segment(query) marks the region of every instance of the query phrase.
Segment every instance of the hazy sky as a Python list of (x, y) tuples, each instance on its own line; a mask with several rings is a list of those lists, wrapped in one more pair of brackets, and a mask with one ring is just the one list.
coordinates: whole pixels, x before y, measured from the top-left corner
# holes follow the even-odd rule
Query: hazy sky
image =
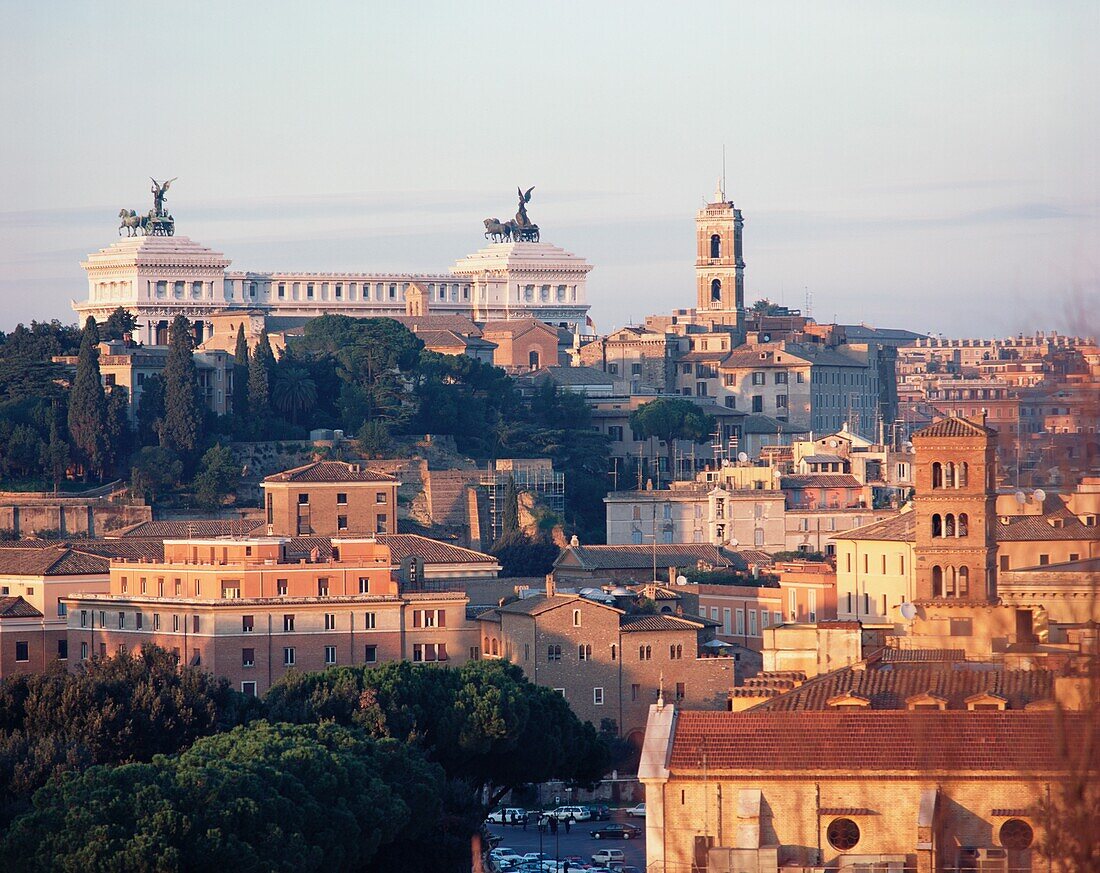
[(537, 186), (529, 210), (548, 240), (589, 259), (592, 315), (602, 331), (657, 311), (693, 305), (694, 212), (714, 189), (725, 144), (727, 194), (744, 211), (748, 299), (766, 296), (801, 308), (808, 287), (815, 317), (966, 335), (1081, 328), (1081, 309), (1100, 302), (1100, 2), (639, 3), (149, 2), (0, 2), (0, 330), (33, 318), (74, 318), (68, 302), (87, 293), (80, 258), (116, 239), (119, 208), (149, 209), (148, 177), (180, 177), (168, 194), (178, 231), (227, 254), (238, 269), (439, 271), (483, 244), (481, 219), (513, 214), (515, 186)]

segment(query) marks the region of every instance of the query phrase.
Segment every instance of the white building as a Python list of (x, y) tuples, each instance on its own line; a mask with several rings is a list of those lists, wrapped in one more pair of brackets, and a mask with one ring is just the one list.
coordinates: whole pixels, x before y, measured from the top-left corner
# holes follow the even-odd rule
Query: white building
[(360, 317), (406, 315), (406, 295), (414, 284), (424, 289), (434, 315), (462, 315), (479, 322), (533, 317), (574, 333), (589, 334), (586, 274), (593, 268), (582, 258), (546, 242), (494, 243), (458, 261), (448, 273), (399, 274), (367, 272), (339, 273), (229, 271), (229, 258), (184, 236), (140, 236), (122, 239), (88, 256), (82, 264), (88, 279), (88, 298), (71, 304), (82, 321), (90, 315), (103, 322), (120, 305), (138, 317), (137, 341), (150, 345), (167, 343), (167, 327), (177, 314), (194, 321), (197, 341), (209, 340), (219, 325), (214, 317), (240, 313), (308, 319), (328, 313)]

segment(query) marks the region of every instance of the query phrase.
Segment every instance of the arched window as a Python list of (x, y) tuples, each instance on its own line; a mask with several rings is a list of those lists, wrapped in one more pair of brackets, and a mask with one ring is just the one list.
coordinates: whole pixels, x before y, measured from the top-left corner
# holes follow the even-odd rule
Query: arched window
[(718, 278), (711, 281), (711, 303), (720, 302), (722, 297), (721, 286), (721, 282)]
[(941, 515), (937, 513), (932, 515), (932, 537), (937, 538), (943, 536), (942, 520)]
[(950, 597), (956, 597), (956, 570), (953, 566), (946, 568), (945, 592), (945, 596)]
[(715, 259), (721, 258), (721, 239), (719, 234), (713, 234), (710, 238), (710, 258)]
[(943, 573), (942, 568), (938, 565), (932, 566), (932, 597), (938, 598), (943, 596)]
[(943, 535), (946, 537), (955, 537), (955, 516), (951, 513), (947, 513), (944, 518), (944, 526)]
[(934, 462), (932, 465), (932, 488), (935, 489), (943, 487), (942, 474), (942, 465), (938, 462)]
[(966, 487), (968, 484), (968, 462), (962, 462), (958, 469), (958, 487)]
[(959, 568), (958, 573), (958, 597), (969, 597), (969, 574), (968, 567), (964, 565)]
[(540, 369), (540, 353), (536, 350), (531, 350), (529, 353), (529, 366), (532, 371)]
[(498, 640), (492, 639), (491, 643), (492, 649), (492, 655), (498, 655), (499, 653), (498, 644)]
[(968, 534), (968, 513), (960, 513), (958, 517), (957, 528), (957, 537), (966, 537)]
[(955, 487), (955, 466), (953, 462), (947, 462), (944, 468), (944, 487), (949, 488)]

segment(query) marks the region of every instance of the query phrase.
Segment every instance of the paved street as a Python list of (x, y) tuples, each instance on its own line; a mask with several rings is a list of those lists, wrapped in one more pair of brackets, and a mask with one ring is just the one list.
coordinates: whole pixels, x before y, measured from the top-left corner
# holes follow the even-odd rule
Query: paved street
[[(579, 856), (586, 862), (590, 862), (592, 854), (599, 849), (610, 847), (624, 849), (626, 864), (636, 866), (641, 870), (645, 870), (645, 851), (644, 838), (635, 840), (607, 839), (594, 840), (589, 834), (590, 830), (607, 823), (591, 821), (574, 825), (569, 834), (565, 833), (564, 823), (556, 836), (548, 832), (543, 834), (541, 844), (538, 828), (530, 824), (525, 832), (521, 827), (490, 824), (490, 831), (503, 837), (500, 845), (514, 849), (520, 854), (542, 851), (551, 857), (562, 858), (575, 855)], [(624, 813), (614, 812), (610, 821), (626, 822), (644, 829), (644, 818), (628, 818)]]

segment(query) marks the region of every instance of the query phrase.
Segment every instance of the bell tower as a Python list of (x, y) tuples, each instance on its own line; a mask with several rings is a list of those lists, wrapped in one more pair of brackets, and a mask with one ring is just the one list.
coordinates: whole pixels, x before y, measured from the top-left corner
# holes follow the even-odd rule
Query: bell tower
[(697, 278), (697, 316), (735, 328), (739, 341), (743, 337), (744, 323), (744, 267), (742, 244), (743, 218), (740, 210), (726, 198), (720, 179), (712, 202), (707, 204), (696, 216), (697, 246), (696, 274)]
[(913, 434), (912, 439), (917, 459), (915, 466), (915, 597), (918, 602), (936, 601), (980, 603), (996, 603), (995, 563), (996, 487), (996, 432), (986, 426), (983, 414), (978, 420), (950, 416)]

